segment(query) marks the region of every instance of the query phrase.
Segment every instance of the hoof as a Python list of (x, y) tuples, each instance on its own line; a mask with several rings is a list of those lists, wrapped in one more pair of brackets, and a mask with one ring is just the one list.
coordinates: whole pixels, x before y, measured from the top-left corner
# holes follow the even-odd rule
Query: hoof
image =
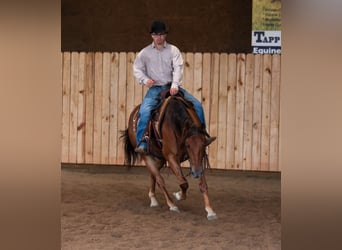
[(210, 214), (212, 215), (207, 215), (207, 219), (211, 221), (211, 220), (215, 220), (218, 219), (217, 215), (215, 214)]
[(150, 202), (151, 200), (150, 207), (155, 207), (159, 206), (159, 204), (157, 200), (154, 195), (152, 196), (150, 196)]
[(176, 212), (180, 213), (180, 211), (178, 207), (176, 206), (172, 206), (174, 207), (170, 207), (170, 211)]
[(176, 200), (179, 201), (182, 199), (182, 195), (181, 191), (177, 192), (174, 192), (173, 195)]
[(159, 206), (158, 202), (151, 202), (150, 207), (158, 207)]

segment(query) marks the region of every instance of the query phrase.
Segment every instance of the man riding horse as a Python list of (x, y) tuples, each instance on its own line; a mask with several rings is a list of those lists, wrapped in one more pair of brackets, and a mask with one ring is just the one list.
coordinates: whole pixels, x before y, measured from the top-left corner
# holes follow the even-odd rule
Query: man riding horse
[(203, 108), (200, 102), (184, 89), (181, 86), (183, 74), (183, 59), (179, 49), (175, 46), (166, 42), (166, 37), (168, 30), (163, 21), (153, 21), (150, 32), (153, 42), (139, 52), (134, 62), (133, 67), (134, 75), (140, 84), (147, 86), (149, 88), (141, 104), (139, 112), (139, 119), (137, 127), (136, 146), (135, 152), (145, 154), (147, 154), (147, 141), (148, 139), (144, 134), (147, 124), (151, 117), (151, 112), (157, 105), (159, 101), (159, 94), (165, 89), (170, 88), (170, 95), (175, 95), (179, 92), (181, 92), (185, 99), (193, 103), (195, 111), (202, 124), (202, 128), (206, 135), (205, 144), (207, 146), (214, 141), (217, 137), (210, 137), (206, 131), (206, 125)]

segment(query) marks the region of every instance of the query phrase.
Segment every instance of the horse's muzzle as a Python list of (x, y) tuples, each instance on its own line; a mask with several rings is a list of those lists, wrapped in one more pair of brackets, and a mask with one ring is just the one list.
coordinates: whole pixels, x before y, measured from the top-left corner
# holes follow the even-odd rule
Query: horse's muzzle
[(201, 177), (203, 174), (203, 170), (191, 170), (191, 173), (192, 177), (197, 178)]

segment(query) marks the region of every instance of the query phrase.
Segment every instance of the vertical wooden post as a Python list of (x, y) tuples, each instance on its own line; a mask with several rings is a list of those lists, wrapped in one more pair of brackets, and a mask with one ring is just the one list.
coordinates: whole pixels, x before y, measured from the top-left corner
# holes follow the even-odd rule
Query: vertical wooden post
[(261, 141), (261, 170), (265, 171), (269, 169), (269, 163), (270, 141), (270, 122), (271, 88), (271, 68), (272, 58), (270, 54), (264, 56), (263, 72), (262, 93), (263, 93), (262, 98), (262, 108)]
[(109, 52), (104, 52), (103, 55), (103, 59), (102, 82), (102, 93), (101, 116), (101, 164), (108, 164), (109, 162), (109, 139), (110, 137), (109, 128), (110, 120), (109, 122), (110, 116), (110, 93), (111, 95), (110, 88), (110, 61), (111, 57)]
[(228, 79), (227, 92), (228, 90), (227, 98), (227, 102), (226, 106), (221, 107), (226, 107), (226, 111), (227, 115), (226, 121), (225, 128), (227, 132), (226, 137), (227, 142), (226, 147), (226, 168), (230, 169), (235, 168), (235, 146), (236, 114), (236, 101), (237, 79), (237, 55), (233, 53), (228, 55)]
[(77, 121), (78, 113), (77, 115), (78, 107), (78, 85), (79, 57), (79, 53), (77, 52), (72, 52), (71, 55), (71, 76), (70, 99), (70, 130), (69, 153), (69, 162), (72, 163), (76, 163), (77, 161)]
[(226, 129), (227, 121), (227, 112), (226, 114), (227, 100), (228, 76), (227, 72), (228, 66), (228, 57), (226, 53), (222, 53), (220, 56), (219, 82), (218, 105), (218, 136), (217, 141), (218, 145), (217, 152), (217, 164), (223, 168), (228, 168), (227, 163), (226, 153), (227, 145), (227, 127)]
[(245, 91), (245, 95), (244, 112), (243, 145), (243, 170), (252, 169), (252, 149), (253, 115), (253, 95), (254, 73), (254, 54), (247, 54), (246, 63), (246, 68)]
[(62, 73), (62, 136), (62, 140), (61, 147), (62, 145), (61, 156), (61, 161), (64, 163), (69, 163), (69, 140), (70, 134), (69, 136), (70, 114), (70, 84), (71, 62), (71, 53), (69, 52), (64, 52), (63, 54)]
[(93, 52), (86, 53), (86, 65), (85, 88), (85, 126), (85, 163), (92, 164), (93, 162), (93, 145), (94, 139), (93, 135), (94, 131), (94, 103), (95, 81), (94, 77), (95, 67), (95, 56)]
[(242, 169), (243, 161), (243, 138), (244, 120), (244, 116), (245, 94), (245, 84), (246, 58), (245, 54), (240, 53), (237, 57), (237, 70), (236, 93), (236, 106), (235, 127), (235, 131), (234, 148), (235, 152), (234, 159), (235, 164), (234, 165), (236, 169)]
[(85, 108), (85, 88), (86, 66), (86, 53), (82, 51), (79, 55), (79, 66), (78, 73), (79, 71), (78, 84), (78, 89), (77, 91), (78, 95), (77, 116), (77, 163), (85, 163)]
[(103, 54), (100, 52), (96, 52), (95, 55), (95, 77), (94, 104), (94, 116), (93, 145), (93, 163), (96, 164), (100, 164), (101, 162), (101, 143), (102, 135), (101, 137), (102, 129), (102, 97), (103, 99), (102, 93), (102, 89), (103, 67)]
[[(210, 90), (209, 123), (209, 131), (210, 135), (218, 137), (218, 113), (219, 109), (218, 105), (219, 89), (219, 81), (220, 57), (219, 53), (213, 53), (211, 59), (211, 71), (212, 73), (210, 77)], [(210, 162), (213, 168), (224, 168), (224, 166), (220, 166), (217, 162), (218, 143), (218, 139), (212, 143), (209, 147), (208, 151), (209, 157)]]
[(270, 128), (270, 169), (268, 170), (275, 171), (279, 171), (279, 141), (280, 107), (280, 65), (281, 67), (280, 60), (280, 55), (272, 55), (272, 81), (271, 95)]
[(253, 124), (252, 147), (252, 170), (260, 170), (261, 160), (261, 127), (262, 105), (262, 75), (263, 63), (263, 59), (262, 55), (258, 54), (259, 55), (255, 55), (254, 81), (254, 85), (253, 108)]
[(116, 52), (111, 53), (110, 68), (110, 123), (109, 128), (110, 126), (109, 135), (109, 164), (120, 164), (117, 160), (118, 145), (120, 147), (119, 140), (118, 117), (118, 113), (119, 100), (118, 102), (119, 94), (119, 54), (120, 53)]

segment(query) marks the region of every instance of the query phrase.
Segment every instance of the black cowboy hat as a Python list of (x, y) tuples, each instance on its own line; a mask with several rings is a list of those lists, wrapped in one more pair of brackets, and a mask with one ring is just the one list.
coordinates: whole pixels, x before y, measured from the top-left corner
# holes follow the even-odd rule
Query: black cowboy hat
[(164, 22), (162, 21), (154, 21), (151, 26), (150, 32), (151, 34), (154, 33), (156, 34), (161, 33), (168, 33), (168, 30)]

